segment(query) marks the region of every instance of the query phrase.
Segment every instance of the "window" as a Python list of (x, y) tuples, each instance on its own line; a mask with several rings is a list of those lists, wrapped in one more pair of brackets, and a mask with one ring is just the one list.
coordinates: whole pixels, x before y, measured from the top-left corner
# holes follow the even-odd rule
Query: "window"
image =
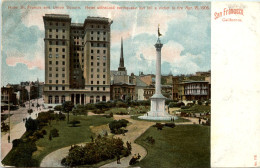
[(107, 53), (106, 52), (106, 50), (103, 50), (103, 54)]
[(103, 35), (106, 35), (106, 32), (103, 32)]
[(65, 29), (63, 29), (62, 32), (65, 33)]
[(49, 90), (52, 90), (52, 88), (53, 87), (49, 86)]
[(93, 40), (93, 37), (91, 37), (91, 40)]
[(56, 90), (58, 90), (58, 86), (56, 86)]
[(59, 102), (59, 96), (55, 96), (55, 104), (58, 104)]
[(97, 87), (97, 91), (99, 91), (99, 87)]
[(97, 81), (97, 84), (99, 84), (99, 81)]
[(65, 90), (65, 87), (63, 85), (62, 90)]
[(65, 36), (62, 36), (63, 39), (65, 39)]
[(93, 62), (91, 62), (91, 66), (93, 66)]
[(52, 29), (49, 29), (49, 32), (52, 32)]
[(65, 45), (65, 42), (63, 40), (62, 45)]
[(58, 84), (58, 80), (56, 80), (56, 84)]
[(105, 69), (104, 67), (103, 72), (106, 72), (106, 68)]
[(101, 51), (97, 50), (97, 54), (98, 53)]
[(100, 34), (99, 30), (97, 33), (98, 34)]
[(91, 74), (91, 78), (93, 78), (93, 74)]
[(52, 41), (49, 41), (49, 45), (52, 45)]
[(58, 29), (56, 29), (56, 32), (58, 32)]
[(56, 77), (58, 77), (58, 74), (56, 74)]
[(49, 61), (49, 64), (52, 65), (52, 61)]
[(56, 52), (58, 52), (58, 48), (56, 48)]
[(106, 38), (104, 36), (103, 41), (106, 41)]
[(48, 99), (48, 104), (52, 104), (52, 96), (49, 96)]
[(56, 61), (56, 65), (58, 65), (58, 61)]
[(52, 38), (52, 35), (49, 35), (49, 38)]
[(65, 58), (65, 55), (62, 55), (62, 58)]
[(97, 37), (97, 41), (99, 41), (99, 37)]
[(65, 68), (63, 66), (62, 71), (65, 71)]
[(100, 28), (99, 24), (97, 27), (98, 28)]
[(52, 74), (49, 74), (49, 77), (52, 77)]
[(52, 67), (49, 67), (49, 71), (52, 71)]
[(103, 47), (106, 47), (106, 44), (103, 44)]
[(105, 84), (105, 81), (103, 81), (103, 84)]
[(91, 35), (92, 34), (95, 32), (91, 31)]
[(97, 62), (97, 66), (100, 66), (100, 64), (101, 63)]
[(65, 77), (65, 74), (62, 74), (62, 77)]
[(61, 98), (61, 103), (64, 103), (65, 102), (65, 98), (64, 94)]
[(103, 87), (103, 91), (105, 91), (105, 87)]
[(64, 26), (65, 26), (65, 23), (61, 24)]
[(64, 49), (63, 47), (62, 52), (65, 52), (65, 48)]
[(91, 56), (91, 60), (93, 60), (93, 58), (95, 57)]
[(93, 68), (91, 68), (91, 72), (93, 72)]
[(93, 81), (91, 81), (91, 84), (93, 84)]
[(62, 80), (63, 85), (65, 82), (65, 80)]
[(96, 96), (96, 102), (100, 102), (100, 96)]
[(98, 67), (97, 70), (98, 73), (100, 71)]
[(94, 53), (93, 49), (92, 51), (91, 49), (91, 53)]
[(56, 58), (60, 57), (58, 56), (60, 55), (56, 54)]
[(93, 91), (93, 87), (91, 87), (91, 91)]
[(103, 60), (105, 61), (106, 60), (106, 56), (103, 56)]
[(103, 79), (104, 78), (107, 76), (103, 75)]
[(52, 58), (52, 54), (49, 54), (49, 58)]
[(62, 61), (62, 65), (65, 65), (65, 61)]
[(103, 66), (106, 66), (106, 63), (103, 63)]
[(56, 67), (56, 71), (58, 71), (58, 67)]
[(58, 23), (56, 21), (56, 26), (58, 26)]
[(91, 43), (91, 47), (95, 46), (93, 45), (95, 44)]
[(56, 45), (60, 44), (58, 43), (60, 42), (56, 41)]
[(52, 52), (52, 48), (49, 48), (49, 52)]
[(56, 39), (58, 39), (58, 35), (56, 35)]
[(52, 80), (49, 80), (49, 83), (52, 83)]
[(97, 75), (97, 78), (99, 78), (99, 75)]
[(100, 60), (100, 56), (97, 56), (97, 60)]

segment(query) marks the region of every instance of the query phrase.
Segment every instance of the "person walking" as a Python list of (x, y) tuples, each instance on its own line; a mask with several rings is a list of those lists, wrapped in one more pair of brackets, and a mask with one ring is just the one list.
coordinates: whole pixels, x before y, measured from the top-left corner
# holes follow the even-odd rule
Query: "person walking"
[(199, 125), (201, 122), (201, 118), (199, 116)]
[(121, 164), (120, 159), (120, 155), (118, 153), (117, 155), (117, 164)]

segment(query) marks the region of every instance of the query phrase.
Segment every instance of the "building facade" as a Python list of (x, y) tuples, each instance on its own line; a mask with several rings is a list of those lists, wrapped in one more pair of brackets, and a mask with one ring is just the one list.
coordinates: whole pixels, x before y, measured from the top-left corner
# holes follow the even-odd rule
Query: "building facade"
[(206, 100), (210, 98), (210, 92), (209, 83), (206, 81), (190, 81), (188, 82), (183, 82), (184, 94), (185, 98), (184, 96), (183, 100)]
[(80, 104), (95, 103), (101, 101), (106, 101), (110, 100), (110, 27), (112, 22), (109, 18), (93, 17), (87, 17), (83, 23), (71, 23), (71, 19), (69, 15), (53, 14), (46, 14), (43, 18), (45, 30), (45, 36), (44, 40), (45, 44), (45, 73), (44, 100), (45, 104), (60, 104), (66, 101), (71, 101), (75, 104)]

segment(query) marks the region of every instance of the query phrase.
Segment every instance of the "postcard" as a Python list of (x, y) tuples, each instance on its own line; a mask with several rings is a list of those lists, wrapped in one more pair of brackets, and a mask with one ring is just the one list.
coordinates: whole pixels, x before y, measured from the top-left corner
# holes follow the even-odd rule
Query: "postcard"
[(258, 122), (260, 115), (259, 111), (260, 85), (258, 77), (260, 59), (259, 20), (260, 2), (152, 1), (5, 1), (2, 3), (1, 78), (1, 166), (28, 167), (130, 167), (152, 168), (163, 167), (167, 168), (178, 167), (260, 167), (260, 128)]

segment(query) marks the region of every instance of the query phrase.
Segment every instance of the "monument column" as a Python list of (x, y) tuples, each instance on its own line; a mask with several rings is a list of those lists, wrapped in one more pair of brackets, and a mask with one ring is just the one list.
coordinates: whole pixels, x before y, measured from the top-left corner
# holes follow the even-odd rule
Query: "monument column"
[(156, 53), (156, 77), (155, 90), (155, 94), (161, 94), (161, 48), (163, 47), (163, 43), (162, 45), (161, 42), (159, 38), (158, 39), (156, 45), (155, 43)]

